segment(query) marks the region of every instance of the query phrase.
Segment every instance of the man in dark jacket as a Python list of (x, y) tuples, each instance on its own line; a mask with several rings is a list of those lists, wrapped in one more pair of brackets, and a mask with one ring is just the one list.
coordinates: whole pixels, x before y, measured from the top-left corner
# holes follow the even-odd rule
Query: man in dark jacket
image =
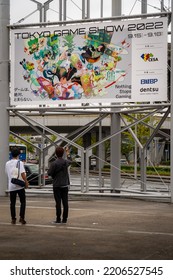
[[(72, 162), (69, 153), (68, 149), (66, 149), (66, 154), (69, 159), (65, 159), (63, 158), (64, 150), (62, 147), (57, 147), (55, 151), (57, 158), (50, 166), (48, 173), (53, 179), (53, 191), (56, 204), (56, 219), (55, 223), (65, 223), (67, 222), (68, 214), (68, 191), (70, 183), (69, 176), (68, 168)], [(63, 206), (63, 210), (62, 219), (61, 218), (61, 202)]]

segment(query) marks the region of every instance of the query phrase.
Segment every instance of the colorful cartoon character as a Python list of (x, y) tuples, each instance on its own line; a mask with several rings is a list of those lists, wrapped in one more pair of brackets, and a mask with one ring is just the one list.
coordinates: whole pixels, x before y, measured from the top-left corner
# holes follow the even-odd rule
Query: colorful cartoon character
[(94, 63), (98, 61), (103, 53), (104, 53), (105, 49), (105, 45), (103, 44), (102, 44), (95, 48), (93, 45), (87, 46), (85, 46), (81, 48), (78, 49), (86, 51), (82, 53), (81, 54), (81, 59), (84, 64), (86, 59), (88, 63)]
[[(30, 83), (31, 92), (36, 96), (43, 99), (48, 97), (54, 100), (59, 99), (79, 99), (83, 96), (89, 98), (97, 95), (101, 95), (105, 94), (107, 88), (114, 85), (115, 79), (117, 62), (121, 60), (120, 53), (125, 54), (123, 49), (129, 47), (125, 40), (121, 41), (121, 46), (119, 47), (112, 43), (111, 44), (112, 33), (98, 30), (98, 33), (87, 34), (82, 42), (83, 34), (79, 40), (76, 40), (76, 34), (70, 35), (60, 36), (53, 34), (49, 36), (41, 36), (42, 33), (38, 34), (38, 38), (32, 37), (28, 39), (24, 40), (24, 44), (25, 58), (20, 63), (24, 70), (22, 74), (23, 74), (24, 79)], [(76, 45), (80, 42), (80, 46)], [(118, 73), (116, 77), (120, 77)]]
[(52, 36), (48, 37), (47, 41), (47, 45), (51, 48), (52, 52), (52, 59), (56, 59), (57, 55), (58, 57), (59, 51), (59, 39), (57, 35), (50, 35)]
[(81, 70), (83, 67), (80, 59), (78, 55), (79, 54), (73, 53), (70, 58), (70, 59), (72, 66), (78, 70)]
[(39, 43), (38, 38), (33, 38), (35, 39), (31, 39), (28, 41), (29, 53), (30, 54), (32, 54), (38, 51), (39, 49)]
[(91, 80), (90, 75), (89, 73), (84, 73), (81, 77), (81, 81), (84, 92), (86, 97), (90, 97), (92, 93), (92, 84)]
[(52, 98), (54, 95), (54, 88), (50, 82), (51, 81), (49, 81), (42, 77), (38, 77), (37, 80), (41, 87), (42, 88), (48, 93), (49, 98)]
[(20, 66), (21, 64), (24, 69), (25, 70), (32, 71), (34, 68), (34, 63), (32, 62), (26, 61), (24, 58), (21, 62), (20, 60)]

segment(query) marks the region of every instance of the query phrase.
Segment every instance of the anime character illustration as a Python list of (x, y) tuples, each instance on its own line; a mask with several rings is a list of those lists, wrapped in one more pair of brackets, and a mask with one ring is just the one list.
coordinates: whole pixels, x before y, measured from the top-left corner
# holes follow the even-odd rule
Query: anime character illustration
[(105, 50), (105, 48), (104, 44), (102, 44), (95, 48), (93, 45), (87, 46), (85, 46), (81, 48), (78, 49), (85, 51), (81, 53), (81, 59), (84, 64), (86, 59), (88, 63), (94, 63), (98, 61), (103, 54)]
[(128, 53), (127, 50), (130, 46), (125, 39), (117, 46), (112, 40), (113, 33), (104, 31), (100, 29), (93, 34), (87, 33), (85, 36), (81, 35), (79, 42), (78, 39), (79, 35), (72, 34), (68, 34), (64, 36), (60, 36), (53, 34), (46, 36), (42, 33), (38, 34), (37, 38), (33, 38), (25, 39), (24, 44), (24, 54), (19, 63), (23, 69), (22, 75), (24, 80), (27, 80), (30, 86), (30, 91), (38, 100), (40, 99), (45, 100), (50, 99), (54, 101), (59, 100), (68, 100), (86, 98), (91, 98), (97, 96), (101, 97), (107, 94), (107, 89), (124, 77), (124, 69), (117, 69), (117, 64), (122, 60), (122, 56)]

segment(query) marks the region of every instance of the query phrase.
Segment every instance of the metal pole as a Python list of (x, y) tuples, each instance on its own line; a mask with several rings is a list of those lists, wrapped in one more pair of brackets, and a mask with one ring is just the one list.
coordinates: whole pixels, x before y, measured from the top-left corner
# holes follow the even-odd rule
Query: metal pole
[[(103, 22), (115, 20), (135, 19), (141, 18), (141, 14), (136, 14), (138, 15), (132, 15), (114, 16), (102, 18), (98, 17), (100, 18), (85, 19), (75, 20), (68, 20), (68, 25), (69, 24), (80, 23), (99, 22)], [(18, 29), (20, 29), (29, 27), (43, 26), (47, 26), (63, 24), (65, 25), (67, 22), (65, 21), (60, 22), (56, 21), (50, 21), (52, 22), (42, 23), (36, 23), (22, 24), (18, 24), (8, 25), (9, 28)], [(159, 17), (164, 16), (170, 16), (171, 13), (169, 12), (164, 12), (160, 13), (151, 13), (145, 14), (144, 13), (143, 18), (151, 18), (159, 16)]]
[(86, 192), (89, 192), (89, 151), (86, 147), (86, 155), (85, 160), (86, 174)]
[(147, 0), (142, 0), (141, 3), (141, 12), (142, 14), (146, 14), (147, 12)]
[[(171, 135), (170, 139), (172, 139), (173, 135), (173, 53), (171, 50), (171, 127), (170, 131)], [(170, 186), (171, 190), (171, 203), (173, 203), (173, 141), (171, 141), (171, 182)], [(173, 19), (171, 16), (171, 48), (172, 50), (173, 42)], [(171, 0), (171, 9), (173, 15), (173, 0)]]
[(64, 3), (63, 8), (63, 20), (66, 21), (66, 13), (67, 7), (66, 3), (67, 5), (67, 0), (64, 0), (63, 3)]
[[(140, 160), (140, 164), (141, 180), (141, 191), (146, 191), (146, 167), (147, 163), (146, 165), (147, 159), (147, 152), (145, 148), (144, 148), (140, 150), (140, 155), (141, 153)], [(142, 2), (141, 0), (141, 13), (143, 14), (147, 14), (147, 0), (143, 0)]]
[(85, 19), (85, 0), (82, 0), (82, 19)]
[(145, 191), (146, 193), (146, 154), (147, 156), (146, 148), (145, 148), (141, 149), (140, 165), (141, 169), (141, 191)]
[[(103, 144), (100, 144), (98, 148), (99, 152), (99, 188), (103, 187), (102, 186), (102, 173), (101, 171), (102, 163), (100, 159), (102, 158), (102, 148)], [(99, 141), (103, 140), (102, 139), (102, 121), (100, 121), (99, 124)]]
[(90, 18), (90, 0), (87, 0), (87, 18)]
[[(42, 185), (45, 186), (45, 149), (44, 151), (45, 145), (45, 137), (42, 137), (42, 144), (41, 142), (42, 148), (42, 158), (43, 156), (42, 161), (42, 170), (43, 178), (41, 178), (42, 182)], [(45, 127), (45, 117), (43, 117), (43, 123)], [(43, 133), (45, 136), (45, 131), (43, 128)]]
[(42, 154), (43, 158), (42, 165), (42, 173), (40, 173), (44, 176), (41, 178), (42, 182), (42, 186), (45, 186), (45, 175), (46, 171), (45, 166), (45, 155), (44, 142), (44, 138), (43, 140), (43, 147)]
[[(134, 178), (137, 179), (137, 143), (135, 140), (134, 158)], [(135, 134), (137, 137), (137, 125), (135, 125)], [(137, 119), (137, 116), (136, 117)]]
[(102, 19), (103, 16), (103, 0), (101, 0), (101, 4), (100, 15)]
[(40, 21), (41, 23), (44, 22), (44, 7), (41, 3), (39, 10), (40, 10)]
[(47, 12), (49, 9), (49, 3), (50, 3), (54, 0), (47, 0), (43, 5), (44, 21), (45, 23), (47, 20), (47, 16), (46, 18)]
[(164, 11), (164, 0), (161, 0), (161, 12)]
[(9, 24), (10, 14), (10, 1), (8, 0), (0, 0), (0, 43), (1, 41), (0, 48), (0, 76), (1, 74), (0, 81), (0, 127), (1, 131), (0, 140), (0, 179), (1, 177), (0, 184), (0, 196), (4, 196), (7, 188), (7, 178), (8, 177), (4, 176), (5, 164), (9, 157), (9, 115), (7, 110), (6, 109), (9, 105), (9, 91), (10, 93), (9, 86), (9, 32), (7, 26)]
[(47, 16), (46, 18), (47, 12), (47, 7), (44, 3), (43, 8), (44, 18), (44, 22), (48, 21), (47, 20)]
[(84, 190), (84, 184), (85, 178), (84, 180), (85, 176), (84, 163), (84, 157), (85, 159), (84, 155), (84, 151), (82, 149), (81, 151), (81, 191), (83, 194)]
[(39, 10), (40, 14), (40, 20), (38, 21), (43, 22), (43, 5), (39, 2), (35, 0), (29, 0), (37, 4), (37, 9)]
[(59, 21), (62, 21), (62, 13), (63, 15), (62, 8), (62, 0), (59, 0)]
[(39, 175), (38, 180), (38, 184), (41, 188), (42, 183), (41, 176), (42, 170), (42, 166), (41, 168), (42, 164), (43, 153), (43, 149), (42, 146), (40, 151), (39, 149)]
[[(121, 170), (120, 171), (121, 165), (120, 167), (121, 148), (121, 136), (119, 133), (118, 135), (112, 138), (111, 137), (110, 145), (110, 149), (111, 155), (110, 153), (111, 167), (111, 188), (114, 193), (115, 191), (115, 187), (120, 188)], [(117, 109), (115, 109), (111, 110), (115, 112), (115, 113), (111, 115), (111, 134), (115, 133), (115, 132), (120, 130), (121, 127), (120, 122), (120, 117), (118, 113), (116, 113)], [(117, 16), (121, 15), (121, 0), (112, 0), (112, 16)]]
[[(116, 186), (119, 190), (120, 186), (120, 179), (121, 175), (120, 168), (121, 168), (120, 164), (121, 146), (121, 138), (120, 134), (117, 135), (111, 138), (110, 151), (111, 170), (111, 188), (114, 193), (115, 191)], [(119, 114), (115, 112), (115, 113), (111, 115), (111, 134), (115, 133), (121, 129), (120, 122), (120, 118)]]
[(123, 1), (119, 0), (112, 0), (112, 16), (117, 16), (121, 15), (122, 7), (122, 3), (121, 2)]

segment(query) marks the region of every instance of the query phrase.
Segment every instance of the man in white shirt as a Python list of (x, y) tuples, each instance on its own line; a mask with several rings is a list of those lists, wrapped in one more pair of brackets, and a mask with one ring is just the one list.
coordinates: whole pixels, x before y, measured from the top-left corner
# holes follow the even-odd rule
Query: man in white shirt
[[(28, 186), (28, 182), (26, 176), (24, 165), (19, 159), (20, 150), (16, 147), (14, 147), (11, 152), (12, 156), (12, 159), (7, 162), (5, 168), (6, 173), (8, 177), (8, 188), (10, 195), (10, 204), (11, 218), (12, 218), (11, 222), (12, 224), (16, 224), (16, 200), (17, 194), (18, 194), (20, 201), (20, 217), (19, 222), (22, 224), (26, 224), (25, 218), (26, 200), (25, 190)], [(17, 178), (18, 176), (18, 162), (20, 163), (20, 167), (19, 168), (20, 172), (19, 175), (19, 179), (23, 180), (25, 183), (25, 188), (15, 184), (11, 183), (11, 179), (13, 178)]]

